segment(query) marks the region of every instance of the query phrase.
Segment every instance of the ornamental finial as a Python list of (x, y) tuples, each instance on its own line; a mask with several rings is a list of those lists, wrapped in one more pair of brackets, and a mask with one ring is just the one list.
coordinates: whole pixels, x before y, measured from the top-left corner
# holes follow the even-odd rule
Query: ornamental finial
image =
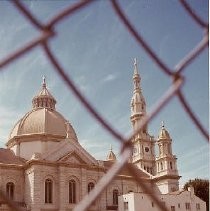
[(164, 121), (161, 121), (161, 127), (164, 128)]
[(42, 80), (43, 79), (42, 85), (44, 89), (45, 87), (46, 89), (46, 78), (43, 74)]
[(138, 65), (137, 64), (137, 60), (138, 59), (134, 58), (134, 66)]
[(138, 71), (137, 60), (138, 59), (134, 58), (134, 75), (138, 74)]

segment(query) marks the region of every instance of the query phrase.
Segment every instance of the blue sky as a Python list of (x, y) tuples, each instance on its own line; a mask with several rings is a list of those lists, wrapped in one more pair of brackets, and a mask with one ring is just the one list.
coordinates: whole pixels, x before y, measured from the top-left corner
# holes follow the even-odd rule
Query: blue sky
[[(130, 114), (130, 101), (132, 94), (133, 59), (137, 57), (139, 64), (139, 70), (142, 80), (141, 84), (147, 104), (147, 111), (150, 111), (153, 105), (170, 85), (171, 79), (164, 75), (126, 29), (114, 12), (109, 1), (96, 1), (96, 2), (74, 14), (58, 24), (55, 28), (57, 35), (50, 42), (50, 46), (66, 71), (73, 79), (85, 96), (113, 127), (125, 135), (131, 133)], [(43, 74), (47, 77), (48, 88), (57, 100), (57, 108), (72, 124), (78, 136), (80, 143), (94, 156), (98, 159), (105, 159), (111, 143), (115, 152), (119, 154), (120, 146), (86, 111), (56, 73), (40, 47), (36, 47), (29, 53), (2, 69), (0, 73), (0, 146), (3, 147), (13, 126), (25, 113), (31, 109), (31, 99), (39, 91)], [(120, 4), (136, 28), (144, 37), (158, 55), (169, 67), (174, 67), (202, 38), (203, 32), (186, 13), (177, 0), (145, 0), (137, 1), (120, 0)], [(208, 145), (206, 141), (185, 113), (176, 97), (170, 102), (149, 125), (149, 133), (157, 137), (162, 119), (173, 140), (173, 153), (177, 155), (179, 172), (182, 177), (179, 183), (183, 184), (188, 180), (196, 177), (203, 178), (209, 177), (208, 150)], [(38, 31), (17, 11), (10, 1), (0, 1), (0, 38), (1, 42), (0, 53), (0, 60), (12, 52), (39, 35)], [(186, 80), (183, 91), (193, 110), (206, 128), (208, 129), (208, 52), (207, 48), (194, 62), (187, 67), (184, 73)], [(76, 1), (43, 1), (25, 1), (26, 6), (41, 20), (45, 23), (52, 17), (69, 4), (73, 4)], [(190, 4), (200, 17), (208, 21), (208, 1), (200, 0), (190, 0)]]

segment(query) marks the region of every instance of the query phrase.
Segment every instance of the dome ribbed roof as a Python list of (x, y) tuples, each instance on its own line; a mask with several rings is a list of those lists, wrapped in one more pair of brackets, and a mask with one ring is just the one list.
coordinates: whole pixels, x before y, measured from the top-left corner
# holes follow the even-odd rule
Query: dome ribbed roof
[(46, 87), (45, 79), (44, 78), (41, 91), (34, 97), (32, 101), (33, 109), (29, 112), (24, 115), (16, 124), (12, 130), (9, 137), (9, 140), (17, 136), (32, 135), (36, 134), (43, 135), (51, 135), (58, 136), (61, 138), (68, 138), (73, 139), (77, 142), (77, 137), (75, 132), (73, 128), (69, 122), (58, 112), (55, 109), (56, 100), (54, 98), (50, 93)]
[(46, 86), (46, 82), (44, 77), (43, 79), (43, 82), (41, 91), (33, 98), (32, 102), (33, 108), (44, 108), (55, 109), (56, 100), (54, 98), (49, 91)]

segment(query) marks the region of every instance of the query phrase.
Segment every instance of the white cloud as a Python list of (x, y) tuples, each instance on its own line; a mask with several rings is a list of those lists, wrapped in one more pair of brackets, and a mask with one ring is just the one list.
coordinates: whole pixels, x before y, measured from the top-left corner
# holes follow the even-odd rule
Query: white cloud
[(104, 82), (109, 82), (114, 80), (118, 77), (114, 74), (108, 74), (107, 76), (102, 79), (102, 82), (106, 83)]

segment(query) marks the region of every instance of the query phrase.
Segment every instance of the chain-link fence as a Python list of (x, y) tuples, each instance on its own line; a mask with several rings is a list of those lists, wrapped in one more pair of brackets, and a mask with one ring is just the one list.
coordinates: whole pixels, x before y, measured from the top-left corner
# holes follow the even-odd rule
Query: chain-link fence
[[(191, 109), (189, 104), (183, 94), (181, 88), (185, 80), (183, 73), (188, 65), (194, 61), (208, 45), (209, 40), (208, 31), (209, 25), (199, 17), (185, 0), (180, 0), (180, 5), (185, 9), (187, 14), (193, 19), (195, 24), (199, 25), (204, 32), (202, 40), (195, 46), (192, 49), (186, 56), (182, 58), (176, 66), (172, 68), (167, 66), (158, 56), (135, 28), (126, 16), (119, 3), (117, 0), (110, 0), (110, 4), (115, 12), (116, 16), (118, 16), (127, 29), (137, 42), (160, 68), (168, 77), (173, 79), (171, 85), (165, 93), (154, 106), (154, 109), (143, 119), (139, 128), (130, 137), (126, 138), (111, 127), (101, 115), (94, 109), (92, 105), (79, 90), (70, 76), (66, 74), (65, 70), (51, 50), (49, 43), (50, 39), (57, 36), (54, 30), (55, 27), (62, 21), (88, 5), (94, 4), (94, 0), (79, 1), (63, 10), (53, 17), (45, 24), (38, 20), (21, 1), (15, 0), (16, 1), (11, 1), (15, 6), (30, 23), (38, 29), (40, 33), (38, 37), (32, 40), (27, 44), (10, 54), (5, 58), (0, 60), (0, 71), (4, 71), (5, 66), (17, 59), (21, 59), (22, 55), (26, 54), (35, 47), (41, 46), (47, 57), (53, 66), (55, 71), (59, 74), (63, 81), (74, 94), (80, 102), (86, 109), (103, 127), (107, 131), (121, 143), (121, 153), (119, 159), (99, 181), (91, 193), (85, 196), (73, 210), (78, 211), (87, 210), (90, 206), (106, 188), (121, 169), (126, 166), (139, 184), (144, 192), (148, 193), (153, 200), (161, 210), (167, 211), (167, 209), (144, 183), (138, 175), (136, 167), (131, 165), (127, 165), (127, 162), (131, 154), (132, 147), (131, 140), (141, 129), (145, 125), (151, 121), (158, 113), (172, 98), (177, 97), (181, 103), (184, 109), (198, 129), (209, 142), (209, 135)], [(22, 210), (18, 206), (0, 191), (0, 197), (5, 200), (12, 209), (13, 210)]]

